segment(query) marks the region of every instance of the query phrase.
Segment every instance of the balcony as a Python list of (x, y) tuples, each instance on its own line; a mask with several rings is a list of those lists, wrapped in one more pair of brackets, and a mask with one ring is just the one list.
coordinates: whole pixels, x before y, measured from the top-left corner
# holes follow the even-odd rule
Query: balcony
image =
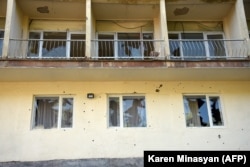
[(248, 55), (248, 45), (247, 40), (227, 40), (223, 39), (203, 40), (184, 40), (186, 39), (178, 40), (170, 39), (169, 43), (170, 47), (170, 59), (189, 60), (198, 60), (225, 59), (243, 59), (247, 57)]
[(139, 60), (148, 59), (163, 58), (164, 60), (163, 48), (164, 50), (164, 41), (162, 40), (104, 40), (100, 39), (98, 40), (92, 40), (92, 48), (94, 48), (94, 53), (92, 54), (92, 58), (101, 59), (106, 59), (125, 60)]
[[(248, 58), (248, 42), (245, 40), (227, 40), (223, 39), (203, 40), (188, 40), (184, 39), (180, 40), (170, 39), (169, 44), (170, 55), (165, 53), (166, 43), (162, 40), (123, 40), (97, 39), (92, 41), (92, 51), (91, 56), (87, 59), (100, 60), (124, 60), (129, 61), (153, 59), (162, 60), (185, 60), (200, 61), (204, 60), (229, 59), (243, 59)], [(8, 55), (8, 59), (84, 59), (88, 58), (85, 54), (86, 40), (81, 40), (45, 39), (42, 40), (34, 39), (23, 40), (19, 39), (11, 39)], [(0, 43), (1, 45), (1, 38)]]
[(13, 59), (80, 59), (85, 58), (85, 40), (73, 40), (51, 39), (46, 39), (42, 40), (32, 39), (27, 40), (15, 39), (11, 39), (10, 42), (10, 47), (9, 51), (8, 58)]

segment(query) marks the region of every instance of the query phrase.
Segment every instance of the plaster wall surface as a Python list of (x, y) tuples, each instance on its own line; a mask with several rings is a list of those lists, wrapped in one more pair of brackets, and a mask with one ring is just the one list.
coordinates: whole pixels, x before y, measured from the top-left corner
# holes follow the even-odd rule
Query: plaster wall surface
[[(173, 81), (169, 82), (165, 81), (153, 82), (146, 81), (136, 82), (129, 81), (125, 82), (119, 82), (0, 82), (0, 120), (1, 124), (0, 129), (0, 162), (17, 161), (37, 161), (57, 159), (79, 159), (143, 157), (143, 150), (250, 150), (250, 124), (249, 120), (250, 114), (249, 106), (250, 96), (250, 82), (224, 81), (219, 82), (215, 81), (204, 82), (200, 81), (192, 82)], [(49, 96), (50, 95), (69, 95), (74, 98), (73, 127), (68, 129), (31, 129), (33, 101), (35, 95)], [(108, 128), (108, 111), (107, 107), (109, 94), (119, 94), (123, 95), (132, 94), (145, 95), (146, 102), (147, 122), (147, 127), (142, 128)], [(225, 126), (221, 127), (186, 128), (183, 102), (183, 94), (215, 94), (220, 96), (224, 121)], [(86, 97), (87, 93), (95, 93), (95, 99), (89, 99)]]

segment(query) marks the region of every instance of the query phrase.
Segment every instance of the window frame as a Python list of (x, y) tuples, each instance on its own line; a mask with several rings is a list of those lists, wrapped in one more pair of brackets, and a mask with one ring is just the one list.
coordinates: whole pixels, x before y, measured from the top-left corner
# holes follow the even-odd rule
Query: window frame
[[(140, 41), (140, 47), (143, 48), (144, 46), (143, 47), (143, 42), (141, 41), (145, 40), (144, 38), (144, 34), (152, 34), (153, 38), (152, 40), (154, 40), (154, 33), (153, 31), (149, 31), (137, 32), (138, 31), (132, 32), (127, 32), (123, 31), (119, 32), (105, 32), (101, 31), (96, 33), (97, 40), (99, 40), (99, 35), (113, 35), (114, 39), (113, 38), (114, 42), (113, 46), (114, 48), (114, 54), (113, 58), (115, 59), (119, 59), (123, 57), (119, 55), (119, 46), (118, 42), (121, 40), (126, 40), (124, 39), (120, 39), (118, 38), (119, 34), (126, 34), (124, 33), (133, 34), (139, 34), (140, 38), (141, 39), (133, 39), (131, 40), (136, 40)], [(97, 46), (95, 53), (97, 54), (95, 54), (96, 56), (94, 57), (98, 58), (102, 58), (100, 57), (99, 56), (99, 52), (98, 54), (99, 47), (98, 43), (96, 46)], [(143, 54), (139, 56), (141, 57), (137, 57), (139, 58), (143, 58), (146, 57), (142, 51), (141, 49), (141, 54)], [(132, 56), (131, 58), (137, 58)], [(112, 56), (108, 56), (106, 57), (110, 57)], [(155, 48), (154, 44), (153, 45)]]
[[(203, 39), (200, 40), (204, 40), (204, 44), (205, 54), (202, 59), (212, 59), (215, 57), (211, 55), (209, 50), (209, 46), (208, 42), (205, 42), (208, 40), (208, 36), (211, 35), (222, 35), (222, 40), (226, 39), (225, 38), (224, 32), (216, 31), (198, 31), (188, 31), (184, 32), (180, 31), (170, 31), (169, 30), (168, 35), (171, 34), (179, 36), (177, 37), (179, 38), (174, 40), (183, 40), (182, 35), (184, 33), (189, 34), (193, 33), (202, 34), (203, 38)], [(182, 60), (187, 59), (188, 59), (188, 56), (185, 56), (184, 54), (182, 41), (180, 41), (179, 46), (180, 57)], [(227, 57), (226, 46), (226, 45), (223, 41), (225, 50), (225, 56), (222, 57)], [(172, 57), (176, 57), (171, 52), (170, 50), (170, 56)], [(192, 59), (194, 59), (192, 55), (191, 58)], [(171, 40), (170, 37), (169, 40)], [(184, 39), (187, 40), (189, 39)]]
[[(224, 128), (226, 126), (225, 115), (222, 102), (222, 98), (221, 95), (217, 94), (201, 93), (197, 94), (182, 94), (182, 102), (184, 114), (185, 123), (185, 127), (188, 128)], [(209, 126), (189, 126), (187, 125), (186, 114), (184, 98), (186, 97), (189, 98), (205, 97), (206, 101), (206, 106), (209, 122)], [(219, 106), (218, 106), (220, 111), (220, 115), (222, 120), (222, 125), (214, 125), (213, 120), (212, 112), (210, 104), (210, 98), (214, 98), (212, 97), (217, 97), (219, 101)]]
[[(44, 33), (66, 33), (66, 37), (65, 40), (66, 44), (65, 48), (66, 50), (65, 54), (66, 56), (61, 58), (71, 58), (70, 52), (71, 50), (71, 36), (75, 34), (84, 35), (85, 35), (85, 39), (82, 40), (86, 40), (86, 32), (78, 31), (55, 31), (47, 30), (49, 31), (43, 30), (33, 30), (28, 32), (30, 33), (28, 34), (33, 33), (39, 33), (40, 38), (36, 40), (40, 41), (38, 43), (38, 57), (36, 58), (44, 58), (42, 50), (43, 48), (43, 44), (45, 39), (44, 38)], [(58, 58), (53, 56), (51, 57), (47, 57), (50, 58)], [(29, 40), (31, 39), (29, 36)], [(86, 49), (86, 45), (85, 43), (85, 47)], [(28, 53), (29, 55), (29, 52)]]
[[(107, 128), (112, 128), (110, 129), (117, 128), (146, 128), (148, 127), (147, 112), (147, 102), (145, 94), (110, 94), (108, 95), (107, 96)], [(146, 125), (144, 126), (124, 126), (124, 111), (123, 107), (124, 105), (123, 101), (123, 97), (142, 97), (144, 98), (145, 116), (146, 117), (145, 120)], [(110, 106), (109, 101), (110, 103), (110, 98), (118, 98), (119, 100), (119, 120), (120, 125), (116, 126), (110, 126)]]
[[(74, 109), (75, 103), (74, 96), (70, 95), (34, 95), (33, 98), (32, 112), (31, 125), (31, 130), (45, 130), (62, 129), (73, 129), (74, 125)], [(43, 128), (36, 127), (35, 123), (36, 111), (36, 101), (38, 98), (42, 98), (46, 99), (53, 98), (58, 98), (58, 110), (57, 123), (56, 127), (49, 128), (47, 129), (43, 127)], [(62, 116), (63, 110), (62, 112), (63, 99), (66, 99), (64, 98), (72, 99), (72, 123), (71, 127), (62, 127)]]

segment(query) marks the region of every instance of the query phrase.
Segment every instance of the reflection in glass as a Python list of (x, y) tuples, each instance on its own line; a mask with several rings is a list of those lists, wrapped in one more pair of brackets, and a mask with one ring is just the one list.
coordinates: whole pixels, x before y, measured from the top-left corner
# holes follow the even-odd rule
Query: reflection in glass
[(62, 111), (61, 126), (63, 128), (72, 127), (73, 111), (73, 98), (63, 98), (62, 103)]
[(42, 50), (42, 56), (45, 57), (66, 57), (66, 32), (44, 32), (44, 38)]
[(145, 102), (145, 98), (143, 97), (138, 97), (127, 96), (123, 97), (123, 108), (124, 112), (123, 115), (124, 127), (146, 127), (146, 115)]
[[(182, 43), (182, 48), (183, 56), (186, 57), (186, 56), (189, 57), (206, 57), (206, 53), (203, 38), (203, 34), (201, 33), (182, 33), (181, 36), (182, 40), (183, 38), (184, 40)], [(188, 40), (185, 40), (186, 39)]]
[(35, 99), (35, 118), (34, 127), (37, 128), (42, 128), (47, 129), (56, 128), (57, 126), (58, 115), (59, 105), (59, 98), (55, 97), (39, 98), (39, 97)]
[(209, 48), (209, 55), (212, 56), (226, 56), (225, 46), (224, 45), (223, 36), (220, 34), (216, 34), (218, 35), (207, 35)]
[(118, 57), (142, 57), (141, 46), (140, 37), (140, 33), (118, 33), (118, 41), (119, 39), (118, 46)]
[(29, 33), (29, 37), (30, 41), (29, 39), (28, 50), (28, 57), (39, 57), (39, 46), (41, 41), (40, 40), (41, 33), (37, 32), (31, 32)]
[(179, 37), (179, 35), (177, 34), (169, 34), (170, 44), (169, 42), (170, 48), (171, 57), (172, 56), (181, 56), (180, 43), (180, 41), (178, 41)]
[(222, 114), (221, 110), (219, 97), (210, 97), (209, 100), (210, 100), (210, 104), (212, 115), (213, 125), (216, 126), (224, 125), (223, 121)]
[(120, 118), (119, 103), (119, 98), (117, 97), (110, 97), (109, 100), (109, 127), (115, 127), (120, 126)]
[(220, 126), (224, 125), (222, 115), (220, 104), (220, 100), (219, 97), (213, 96), (206, 98), (206, 96), (184, 96), (184, 104), (186, 123), (187, 127), (195, 127), (214, 126)]
[(198, 96), (200, 97), (194, 96), (195, 97), (190, 96), (188, 97), (184, 97), (184, 103), (185, 111), (186, 123), (188, 127), (197, 127), (206, 126), (210, 126), (209, 121), (208, 112), (207, 108), (206, 97), (204, 96)]

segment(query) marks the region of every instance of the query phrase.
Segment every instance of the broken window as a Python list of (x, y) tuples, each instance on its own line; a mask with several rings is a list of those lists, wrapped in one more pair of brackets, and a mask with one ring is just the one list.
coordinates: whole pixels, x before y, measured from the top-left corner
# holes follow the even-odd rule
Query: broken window
[(33, 128), (49, 129), (56, 128), (70, 128), (72, 127), (73, 115), (73, 98), (69, 97), (64, 97), (58, 96), (60, 97), (35, 97), (34, 102), (34, 107), (33, 111), (34, 115), (33, 120)]
[(223, 40), (223, 34), (221, 33), (206, 33), (200, 32), (202, 33), (170, 33), (169, 35), (170, 43), (169, 41), (171, 57), (175, 58), (194, 59), (219, 58), (221, 58), (226, 56), (225, 40)]
[(98, 34), (98, 57), (114, 58), (138, 58), (149, 57), (151, 52), (155, 50), (153, 38), (153, 33), (122, 33), (118, 32), (120, 33), (102, 33)]
[(29, 35), (28, 56), (28, 57), (37, 58), (80, 58), (85, 57), (85, 34), (68, 32), (30, 32)]
[(222, 126), (225, 124), (224, 123), (222, 115), (220, 99), (218, 96), (217, 96), (197, 95), (193, 96), (184, 96), (183, 98), (184, 102), (184, 106), (186, 122), (186, 126), (189, 127), (207, 127), (218, 126)]
[(146, 120), (146, 116), (145, 97), (143, 96), (110, 96), (109, 99), (109, 112), (108, 110), (109, 116), (109, 127), (146, 127), (147, 125)]
[(45, 57), (66, 57), (66, 45), (67, 33), (65, 32), (44, 32), (44, 34), (43, 39), (44, 37), (42, 48), (42, 56)]

